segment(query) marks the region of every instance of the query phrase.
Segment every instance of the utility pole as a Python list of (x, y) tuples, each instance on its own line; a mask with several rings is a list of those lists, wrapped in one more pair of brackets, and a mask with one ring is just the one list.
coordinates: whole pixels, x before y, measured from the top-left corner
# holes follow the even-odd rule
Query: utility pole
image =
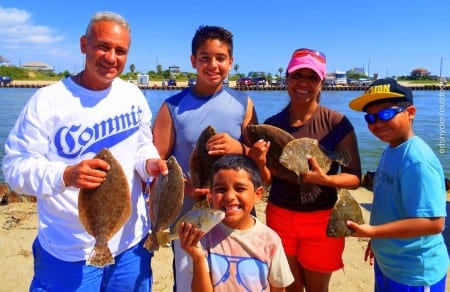
[(440, 75), (440, 80), (442, 80), (442, 71), (443, 57), (441, 57), (440, 66), (440, 72), (439, 77)]

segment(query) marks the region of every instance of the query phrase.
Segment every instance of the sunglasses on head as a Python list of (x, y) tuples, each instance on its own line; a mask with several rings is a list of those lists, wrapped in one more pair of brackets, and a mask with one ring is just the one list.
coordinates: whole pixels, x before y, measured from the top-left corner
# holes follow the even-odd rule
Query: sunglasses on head
[(304, 57), (309, 55), (313, 57), (317, 60), (322, 63), (326, 63), (326, 58), (325, 54), (319, 51), (305, 48), (301, 48), (303, 49), (298, 49), (293, 53), (292, 57)]
[(373, 114), (367, 113), (364, 117), (367, 123), (370, 124), (374, 124), (377, 120), (378, 119), (382, 121), (388, 121), (395, 117), (397, 114), (402, 112), (407, 108), (403, 107), (391, 107), (393, 108), (388, 108), (381, 110), (375, 114)]

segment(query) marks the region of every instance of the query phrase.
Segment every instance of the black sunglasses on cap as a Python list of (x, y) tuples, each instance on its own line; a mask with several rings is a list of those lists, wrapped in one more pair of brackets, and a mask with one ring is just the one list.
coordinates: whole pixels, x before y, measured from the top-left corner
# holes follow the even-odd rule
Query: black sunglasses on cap
[(370, 124), (374, 124), (377, 120), (378, 119), (382, 121), (388, 121), (395, 117), (397, 114), (402, 112), (407, 108), (403, 107), (390, 107), (392, 108), (388, 108), (381, 110), (375, 114), (371, 114), (367, 113), (364, 117), (367, 123)]

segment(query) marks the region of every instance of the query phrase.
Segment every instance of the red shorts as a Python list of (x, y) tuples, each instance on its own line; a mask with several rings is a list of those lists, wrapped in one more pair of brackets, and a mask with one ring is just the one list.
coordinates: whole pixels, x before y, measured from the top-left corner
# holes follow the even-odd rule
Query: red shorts
[(269, 202), (266, 211), (266, 222), (269, 227), (276, 231), (281, 238), (284, 249), (287, 256), (296, 256), (299, 262), (305, 269), (323, 273), (329, 273), (343, 268), (342, 256), (345, 244), (345, 237), (338, 238), (328, 237), (326, 234), (327, 225), (332, 209), (309, 212), (291, 211), (277, 206)]

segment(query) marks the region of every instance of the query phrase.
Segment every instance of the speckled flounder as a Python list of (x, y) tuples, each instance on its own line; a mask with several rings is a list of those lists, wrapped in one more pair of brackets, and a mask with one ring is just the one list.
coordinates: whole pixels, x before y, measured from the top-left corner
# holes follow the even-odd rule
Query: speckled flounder
[(331, 163), (335, 161), (342, 165), (348, 166), (350, 158), (348, 152), (344, 151), (333, 153), (327, 150), (320, 145), (316, 139), (315, 139), (305, 137), (292, 140), (285, 146), (279, 159), (284, 166), (297, 174), (297, 175), (306, 174), (309, 170), (308, 156), (311, 156), (315, 158), (318, 164), (326, 173), (330, 170)]
[(194, 147), (190, 157), (189, 168), (189, 175), (191, 182), (195, 188), (208, 188), (211, 186), (209, 185), (210, 179), (212, 166), (214, 163), (220, 156), (216, 155), (209, 155), (206, 147), (208, 140), (216, 134), (215, 129), (211, 126), (207, 126), (201, 133)]
[(328, 224), (327, 229), (327, 236), (334, 237), (345, 237), (350, 236), (355, 232), (345, 224), (348, 219), (359, 224), (364, 224), (364, 222), (360, 206), (358, 202), (351, 196), (350, 192), (346, 189), (340, 189), (338, 193), (338, 199), (335, 204), (332, 211)]
[(268, 168), (274, 176), (287, 180), (294, 183), (298, 183), (298, 175), (292, 171), (282, 165), (279, 160), (284, 148), (287, 144), (289, 142), (295, 139), (292, 135), (285, 131), (280, 128), (271, 125), (263, 124), (257, 125), (247, 125), (246, 132), (247, 136), (252, 144), (253, 144), (259, 140), (262, 139), (266, 141), (270, 141), (270, 147), (266, 156), (267, 160), (266, 164)]
[(316, 139), (315, 139), (305, 137), (292, 140), (286, 144), (279, 159), (280, 163), (288, 169), (294, 172), (297, 176), (298, 180), (302, 187), (301, 192), (301, 199), (303, 203), (313, 202), (321, 193), (321, 189), (316, 185), (300, 181), (300, 175), (308, 173), (310, 169), (309, 167), (308, 156), (314, 157), (322, 170), (326, 173), (330, 170), (331, 164), (334, 160), (340, 164), (347, 166), (350, 160), (348, 152), (344, 151), (339, 151), (335, 153), (328, 151), (320, 145)]
[[(210, 178), (211, 174), (212, 166), (217, 159), (221, 157), (221, 155), (212, 155), (208, 154), (207, 146), (208, 140), (216, 134), (215, 129), (209, 125), (202, 132), (197, 140), (193, 150), (190, 157), (189, 166), (189, 172), (188, 176), (194, 188), (210, 188)], [(195, 203), (196, 207), (204, 208), (210, 207), (205, 195)]]
[(149, 215), (152, 225), (151, 232), (148, 236), (143, 246), (150, 251), (158, 250), (159, 246), (157, 239), (158, 234), (169, 227), (172, 223), (179, 215), (182, 207), (184, 194), (184, 183), (182, 170), (174, 156), (172, 156), (167, 160), (168, 174), (166, 175), (158, 174), (158, 175), (151, 190), (151, 194), (149, 200)]
[(104, 148), (93, 158), (102, 159), (110, 165), (105, 181), (99, 187), (92, 189), (80, 189), (78, 199), (79, 219), (89, 234), (95, 238), (95, 245), (86, 263), (90, 265), (101, 267), (115, 263), (114, 259), (108, 246), (108, 242), (129, 219), (131, 212), (131, 205), (130, 190), (127, 178), (121, 166), (108, 149)]
[(215, 226), (221, 222), (225, 216), (225, 211), (210, 208), (206, 208), (194, 207), (184, 215), (178, 219), (173, 229), (170, 233), (166, 232), (160, 233), (158, 235), (158, 241), (162, 245), (166, 244), (172, 240), (178, 239), (178, 232), (179, 226), (181, 222), (190, 223), (194, 225), (206, 234), (208, 232)]

